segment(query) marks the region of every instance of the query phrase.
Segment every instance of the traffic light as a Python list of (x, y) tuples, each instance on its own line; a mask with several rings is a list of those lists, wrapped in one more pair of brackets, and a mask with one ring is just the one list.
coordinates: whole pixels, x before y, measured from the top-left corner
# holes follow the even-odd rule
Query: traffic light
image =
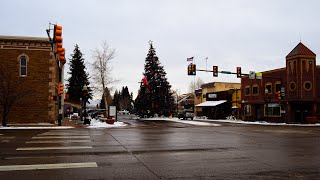
[(62, 43), (62, 26), (56, 25), (54, 25), (54, 29), (53, 42), (56, 43)]
[(279, 104), (280, 104), (282, 99), (281, 92), (279, 91), (278, 90), (277, 95)]
[(213, 77), (218, 77), (218, 66), (213, 66)]
[(58, 94), (60, 95), (64, 93), (64, 88), (62, 83), (59, 83), (58, 86)]
[(237, 67), (237, 78), (241, 78), (241, 67)]
[(196, 75), (196, 65), (194, 64), (189, 64), (188, 67), (188, 75)]

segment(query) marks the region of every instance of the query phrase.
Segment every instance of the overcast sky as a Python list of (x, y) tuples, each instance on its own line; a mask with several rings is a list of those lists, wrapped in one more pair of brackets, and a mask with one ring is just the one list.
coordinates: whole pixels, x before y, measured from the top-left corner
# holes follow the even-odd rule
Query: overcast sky
[[(320, 50), (320, 25), (319, 21), (320, 13), (320, 1), (303, 0), (299, 1), (289, 0), (192, 0), (104, 0), (57, 0), (53, 1), (41, 0), (0, 0), (0, 35), (47, 37), (46, 32), (50, 22), (59, 24), (63, 26), (63, 45), (66, 49), (66, 58), (70, 58), (74, 45), (78, 44), (87, 62), (92, 62), (92, 50), (100, 46), (102, 41), (107, 41), (110, 46), (115, 49), (117, 55), (112, 64), (114, 77), (121, 81), (113, 86), (118, 90), (123, 86), (128, 86), (129, 90), (136, 95), (139, 88), (139, 82), (142, 78), (145, 60), (149, 47), (148, 41), (152, 40), (160, 61), (167, 73), (168, 80), (174, 90), (178, 89), (182, 93), (188, 92), (188, 86), (194, 78), (187, 75), (187, 57), (194, 56), (197, 68), (206, 69), (206, 63), (205, 58), (208, 57), (207, 68), (211, 70), (213, 65), (219, 66), (219, 70), (236, 71), (236, 66), (241, 66), (243, 74), (249, 71), (263, 71), (276, 68), (281, 68), (285, 66), (285, 56), (301, 41), (317, 55)], [(213, 78), (211, 73), (197, 72), (197, 76), (205, 82), (221, 81), (240, 82), (235, 75), (221, 75), (217, 78)], [(94, 74), (88, 66), (87, 71)], [(70, 66), (66, 66), (67, 73)]]

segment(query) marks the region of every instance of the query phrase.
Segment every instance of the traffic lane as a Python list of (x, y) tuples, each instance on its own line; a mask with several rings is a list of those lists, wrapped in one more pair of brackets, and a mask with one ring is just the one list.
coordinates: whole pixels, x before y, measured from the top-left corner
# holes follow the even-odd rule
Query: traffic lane
[(27, 177), (31, 179), (37, 179), (41, 180), (44, 179), (157, 179), (157, 176), (151, 172), (148, 168), (137, 159), (129, 153), (120, 153), (122, 154), (96, 155), (79, 155), (55, 156), (43, 157), (39, 156), (21, 157), (6, 159), (5, 163), (1, 162), (1, 166), (10, 164), (11, 165), (17, 164), (21, 165), (36, 164), (45, 164), (74, 163), (78, 163), (95, 162), (97, 165), (97, 167), (84, 168), (77, 168), (38, 170), (7, 171), (0, 171), (0, 177), (16, 179), (24, 179)]

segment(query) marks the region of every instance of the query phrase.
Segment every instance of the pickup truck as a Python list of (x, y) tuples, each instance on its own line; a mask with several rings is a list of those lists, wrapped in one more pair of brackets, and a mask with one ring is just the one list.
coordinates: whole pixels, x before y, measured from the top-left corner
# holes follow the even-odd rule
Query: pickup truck
[(186, 119), (190, 118), (192, 121), (194, 117), (194, 112), (191, 110), (184, 110), (178, 114), (178, 118), (181, 119)]

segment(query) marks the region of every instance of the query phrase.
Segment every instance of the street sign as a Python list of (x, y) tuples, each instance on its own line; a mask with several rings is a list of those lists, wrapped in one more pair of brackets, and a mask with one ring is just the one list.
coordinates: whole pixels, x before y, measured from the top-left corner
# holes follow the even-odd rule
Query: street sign
[(222, 71), (219, 73), (227, 74), (231, 74), (231, 72), (229, 71)]
[(284, 97), (285, 95), (285, 87), (281, 87), (280, 93), (281, 91), (281, 96)]
[(255, 71), (249, 71), (249, 79), (255, 79)]
[(109, 106), (109, 116), (116, 116), (116, 106)]
[(256, 75), (256, 79), (262, 79), (262, 73), (261, 72), (257, 72)]

